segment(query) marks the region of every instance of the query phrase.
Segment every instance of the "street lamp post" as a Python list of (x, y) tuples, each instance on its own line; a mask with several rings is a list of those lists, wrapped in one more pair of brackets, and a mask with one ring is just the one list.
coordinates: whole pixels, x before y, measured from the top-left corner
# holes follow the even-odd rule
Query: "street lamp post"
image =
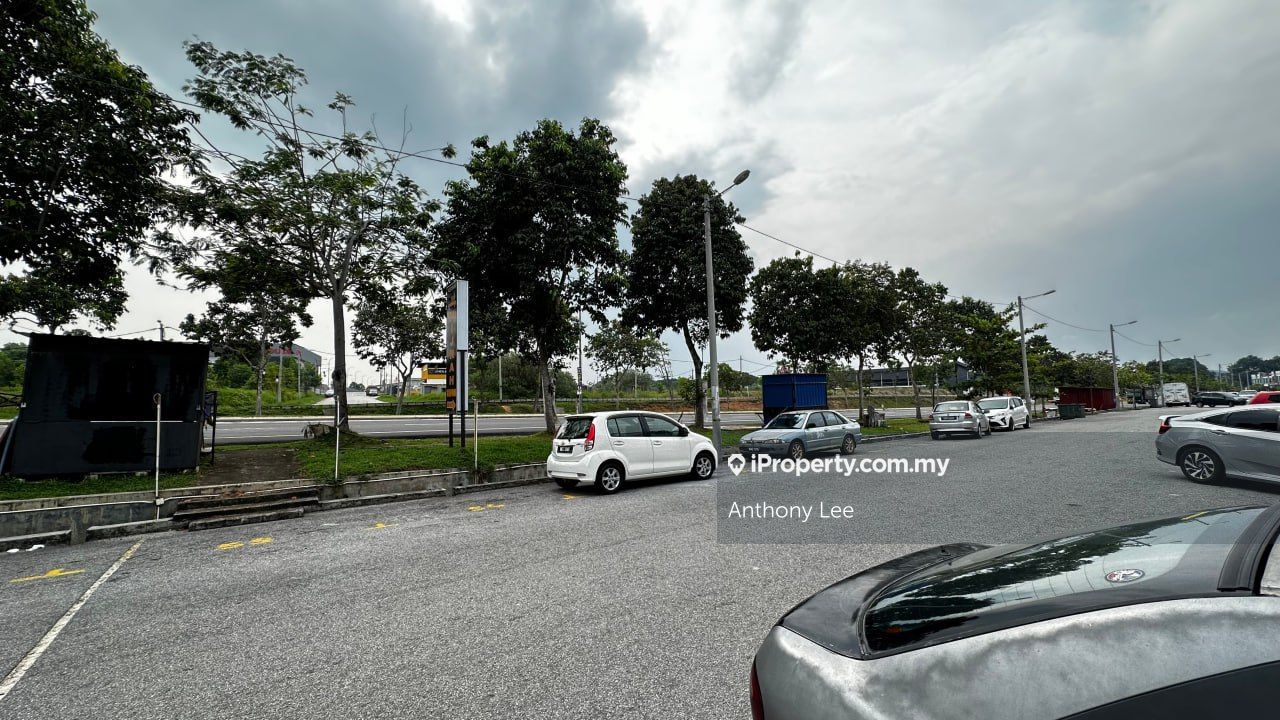
[[(1018, 307), (1021, 350), (1021, 357), (1024, 391), (1023, 401), (1031, 403), (1030, 409), (1034, 410), (1034, 402), (1031, 397), (1031, 392), (1029, 380), (1029, 372), (1026, 345), (1026, 340), (1023, 316), (1023, 302), (1027, 299), (1033, 299), (1053, 294), (1056, 290), (1052, 289), (1045, 292), (1027, 297), (1018, 296)], [(1032, 413), (1028, 413), (1028, 422)]]
[(1135, 320), (1124, 323), (1118, 325), (1114, 324), (1109, 324), (1111, 351), (1113, 370), (1113, 388), (1115, 408), (1120, 409), (1120, 394), (1118, 380), (1118, 362), (1115, 347), (1115, 328), (1134, 324), (1138, 321)]
[(1193, 369), (1195, 380), (1195, 392), (1199, 395), (1200, 389), (1198, 375), (1198, 358), (1213, 356), (1210, 352), (1209, 354), (1198, 355), (1192, 355), (1193, 363)]
[(1168, 341), (1158, 340), (1157, 344), (1158, 348), (1158, 396), (1160, 400), (1160, 406), (1163, 407), (1166, 405), (1165, 401), (1163, 377), (1163, 364), (1162, 351), (1164, 342), (1172, 343), (1180, 341), (1180, 337)]
[[(718, 461), (721, 451), (721, 435), (717, 346), (717, 325), (715, 305), (715, 290), (711, 228), (711, 207), (712, 195), (709, 193), (704, 196), (704, 235), (708, 320), (708, 334), (710, 370), (709, 374), (712, 420), (712, 441), (716, 451)], [(735, 177), (731, 185), (716, 193), (716, 198), (743, 182), (749, 177), (750, 171), (745, 169)]]

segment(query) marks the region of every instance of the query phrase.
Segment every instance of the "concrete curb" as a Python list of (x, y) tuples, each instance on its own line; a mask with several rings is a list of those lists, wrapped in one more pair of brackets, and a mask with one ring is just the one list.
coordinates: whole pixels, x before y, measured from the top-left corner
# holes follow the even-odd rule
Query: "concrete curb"
[(71, 543), (71, 529), (53, 532), (27, 535), (4, 538), (0, 538), (0, 552), (16, 549), (23, 550), (37, 544), (45, 545), (66, 544)]
[(896, 440), (916, 438), (929, 436), (930, 432), (926, 431), (921, 432), (907, 433), (898, 434), (871, 436), (867, 436), (862, 440), (863, 444)]

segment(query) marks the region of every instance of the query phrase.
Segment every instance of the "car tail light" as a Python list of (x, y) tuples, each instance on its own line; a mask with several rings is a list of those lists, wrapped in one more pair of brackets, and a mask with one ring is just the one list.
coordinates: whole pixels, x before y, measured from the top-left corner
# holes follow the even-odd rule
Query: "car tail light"
[(594, 448), (596, 433), (596, 427), (593, 421), (589, 426), (584, 444), (584, 451), (590, 451)]
[(750, 674), (750, 700), (752, 716), (753, 720), (764, 720), (762, 696), (755, 665), (753, 661)]
[(973, 414), (969, 412), (966, 412), (964, 416), (965, 420), (972, 419), (974, 418)]
[(1171, 427), (1169, 422), (1170, 418), (1163, 418), (1160, 425), (1158, 430), (1158, 434), (1163, 434), (1168, 431)]
[(930, 413), (927, 420), (930, 422), (932, 422), (934, 418), (934, 414), (932, 413)]

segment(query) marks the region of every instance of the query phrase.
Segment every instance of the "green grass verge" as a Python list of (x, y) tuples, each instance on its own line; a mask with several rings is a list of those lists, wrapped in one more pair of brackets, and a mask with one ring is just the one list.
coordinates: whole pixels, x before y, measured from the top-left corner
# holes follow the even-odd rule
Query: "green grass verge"
[[(54, 480), (26, 481), (6, 476), (0, 478), (0, 500), (16, 500), (113, 493), (151, 491), (155, 488), (154, 475), (128, 475), (120, 474), (101, 476), (80, 481)], [(160, 485), (162, 489), (173, 489), (198, 485), (200, 476), (195, 473), (161, 474)]]
[(903, 434), (928, 431), (928, 423), (915, 420), (913, 417), (906, 419), (887, 419), (885, 427), (874, 428), (862, 427), (863, 436), (878, 436)]
[[(465, 449), (455, 439), (455, 447), (449, 447), (447, 439), (439, 438), (415, 439), (381, 439), (344, 434), (341, 449), (340, 474), (344, 477), (408, 470), (472, 468), (475, 462), (475, 450), (470, 437)], [(540, 462), (545, 460), (551, 449), (551, 437), (545, 433), (525, 436), (480, 436), (479, 441), (479, 469), (487, 470), (499, 465)], [(334, 446), (332, 437), (289, 444), (298, 448), (297, 458), (303, 476), (318, 479), (333, 478)]]
[[(255, 393), (254, 389), (234, 388), (209, 388), (218, 392), (218, 412), (220, 416), (251, 416), (255, 414)], [(275, 403), (276, 394), (273, 389), (264, 390), (263, 401), (264, 415), (277, 414), (289, 414), (284, 412), (313, 406), (324, 397), (314, 393), (305, 393), (299, 394), (294, 390), (286, 388), (283, 392), (283, 403)]]

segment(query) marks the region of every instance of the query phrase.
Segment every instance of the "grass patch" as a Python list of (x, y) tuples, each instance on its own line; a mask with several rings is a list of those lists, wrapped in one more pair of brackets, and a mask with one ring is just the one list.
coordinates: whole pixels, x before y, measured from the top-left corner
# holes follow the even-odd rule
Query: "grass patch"
[[(456, 441), (452, 449), (445, 438), (405, 439), (382, 439), (344, 434), (341, 448), (340, 473), (344, 477), (408, 470), (472, 468), (475, 462), (474, 448), (469, 437), (465, 449)], [(551, 451), (551, 436), (544, 433), (525, 436), (481, 436), (479, 440), (479, 469), (488, 470), (498, 465), (543, 462)], [(303, 476), (318, 479), (331, 479), (333, 475), (334, 447), (332, 437), (289, 444), (298, 448), (297, 461)]]
[[(0, 478), (0, 500), (15, 500), (111, 493), (153, 491), (155, 486), (154, 475), (113, 474), (84, 479), (79, 481), (67, 480), (25, 480), (6, 476)], [(198, 473), (181, 473), (161, 474), (160, 485), (162, 489), (173, 489), (202, 484)]]
[(927, 432), (929, 428), (927, 422), (918, 421), (913, 418), (896, 418), (886, 420), (886, 426), (877, 428), (862, 427), (862, 433), (866, 436), (874, 436), (893, 435), (920, 432)]

